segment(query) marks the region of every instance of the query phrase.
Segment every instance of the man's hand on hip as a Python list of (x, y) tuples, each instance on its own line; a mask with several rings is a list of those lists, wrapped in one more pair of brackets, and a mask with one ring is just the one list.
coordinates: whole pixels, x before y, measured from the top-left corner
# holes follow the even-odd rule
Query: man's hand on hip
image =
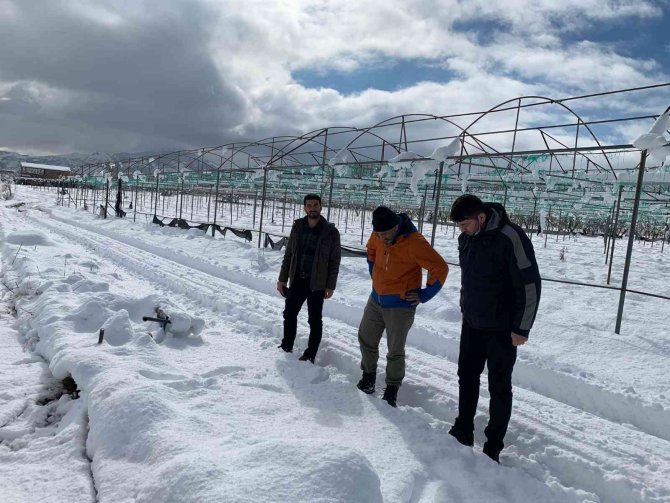
[(512, 342), (513, 346), (520, 346), (526, 343), (528, 339), (529, 338), (512, 332), (511, 334)]
[(421, 302), (418, 291), (416, 290), (412, 290), (405, 293), (405, 300), (411, 302), (412, 306), (416, 306), (420, 304)]

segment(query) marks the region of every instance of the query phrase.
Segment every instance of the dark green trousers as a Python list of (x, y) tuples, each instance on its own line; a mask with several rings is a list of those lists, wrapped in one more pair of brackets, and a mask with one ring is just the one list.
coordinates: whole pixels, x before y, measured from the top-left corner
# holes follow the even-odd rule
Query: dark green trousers
[(367, 373), (376, 372), (379, 355), (379, 345), (384, 331), (386, 331), (388, 349), (386, 371), (386, 384), (400, 386), (405, 374), (405, 346), (407, 335), (413, 323), (416, 309), (414, 307), (408, 308), (382, 308), (370, 297), (366, 306), (359, 328), (358, 337), (361, 353), (361, 369)]

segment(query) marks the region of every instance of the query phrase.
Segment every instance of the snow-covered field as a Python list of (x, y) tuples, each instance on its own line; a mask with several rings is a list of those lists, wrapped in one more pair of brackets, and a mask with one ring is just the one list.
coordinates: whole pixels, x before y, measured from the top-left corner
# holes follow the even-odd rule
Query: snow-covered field
[[(80, 209), (56, 206), (56, 194), (18, 186), (13, 200), (0, 202), (1, 277), (0, 330), (0, 501), (96, 501), (459, 502), (670, 501), (670, 301), (634, 294), (627, 296), (621, 336), (613, 333), (619, 292), (544, 281), (538, 319), (514, 369), (515, 404), (500, 467), (480, 452), (488, 412), (485, 379), (476, 424), (475, 449), (462, 446), (447, 434), (457, 410), (457, 363), (460, 316), (458, 306), (459, 268), (451, 265), (446, 287), (430, 303), (420, 306), (408, 339), (406, 380), (398, 395), (398, 410), (354, 388), (360, 375), (356, 330), (371, 286), (364, 257), (343, 258), (336, 294), (324, 306), (324, 340), (315, 365), (296, 361), (307, 341), (306, 308), (300, 317), (298, 347), (292, 355), (280, 352), (283, 300), (274, 289), (283, 252), (263, 250), (232, 235), (211, 237), (193, 228), (189, 231), (146, 224), (144, 218), (102, 219)], [(607, 271), (601, 238), (544, 239), (533, 237), (542, 276), (605, 284)], [(670, 296), (670, 249), (636, 243), (628, 288)], [(450, 228), (439, 230), (435, 247), (451, 263), (457, 262), (456, 241)], [(620, 285), (626, 242), (617, 242), (612, 283)], [(141, 321), (160, 307), (174, 320), (165, 334), (156, 322)], [(360, 227), (350, 219), (343, 242), (360, 246)], [(71, 375), (80, 391), (78, 398), (59, 391), (61, 380)], [(251, 227), (249, 209), (234, 217), (235, 227)], [(281, 213), (268, 230), (281, 233)], [(565, 261), (559, 260), (559, 251), (565, 247)], [(102, 327), (105, 341), (97, 344)]]

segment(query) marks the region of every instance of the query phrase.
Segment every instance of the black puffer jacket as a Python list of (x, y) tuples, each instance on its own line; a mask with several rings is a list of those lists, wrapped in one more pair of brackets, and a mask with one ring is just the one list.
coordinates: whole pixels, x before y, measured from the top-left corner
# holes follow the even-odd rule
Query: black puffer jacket
[(461, 268), (461, 309), (465, 321), (475, 329), (492, 331), (509, 330), (527, 337), (536, 316), (541, 292), (541, 280), (532, 244), (523, 230), (510, 221), (503, 206), (497, 203), (486, 203), (487, 217), (484, 227), (478, 234), (471, 236), (464, 233), (459, 236), (459, 261)]

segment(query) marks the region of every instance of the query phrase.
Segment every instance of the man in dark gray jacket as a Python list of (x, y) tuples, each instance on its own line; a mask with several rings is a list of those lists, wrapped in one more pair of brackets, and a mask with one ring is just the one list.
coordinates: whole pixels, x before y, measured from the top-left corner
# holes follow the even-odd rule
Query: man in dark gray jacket
[(459, 414), (449, 433), (462, 444), (472, 446), (474, 422), (479, 394), (480, 376), (487, 363), (490, 400), (489, 411), (490, 420), (485, 430), (487, 440), (483, 448), (484, 453), (498, 463), (512, 410), (512, 374), (517, 354), (517, 347), (526, 343), (537, 312), (541, 290), (541, 280), (532, 244), (523, 230), (510, 221), (503, 206), (497, 203), (484, 203), (471, 193), (456, 198), (451, 210), (451, 220), (457, 223), (462, 233), (459, 237), (459, 264), (461, 268), (461, 295), (460, 304), (463, 318), (458, 365), (459, 389)]
[(341, 257), (340, 238), (339, 233), (334, 224), (328, 222), (321, 215), (321, 199), (319, 195), (309, 194), (304, 197), (305, 217), (295, 221), (290, 233), (277, 284), (277, 291), (286, 298), (284, 314), (284, 336), (279, 347), (287, 352), (292, 352), (297, 330), (297, 317), (305, 300), (307, 300), (310, 331), (308, 346), (299, 360), (314, 362), (322, 337), (322, 312), (324, 299), (332, 297), (336, 284)]

